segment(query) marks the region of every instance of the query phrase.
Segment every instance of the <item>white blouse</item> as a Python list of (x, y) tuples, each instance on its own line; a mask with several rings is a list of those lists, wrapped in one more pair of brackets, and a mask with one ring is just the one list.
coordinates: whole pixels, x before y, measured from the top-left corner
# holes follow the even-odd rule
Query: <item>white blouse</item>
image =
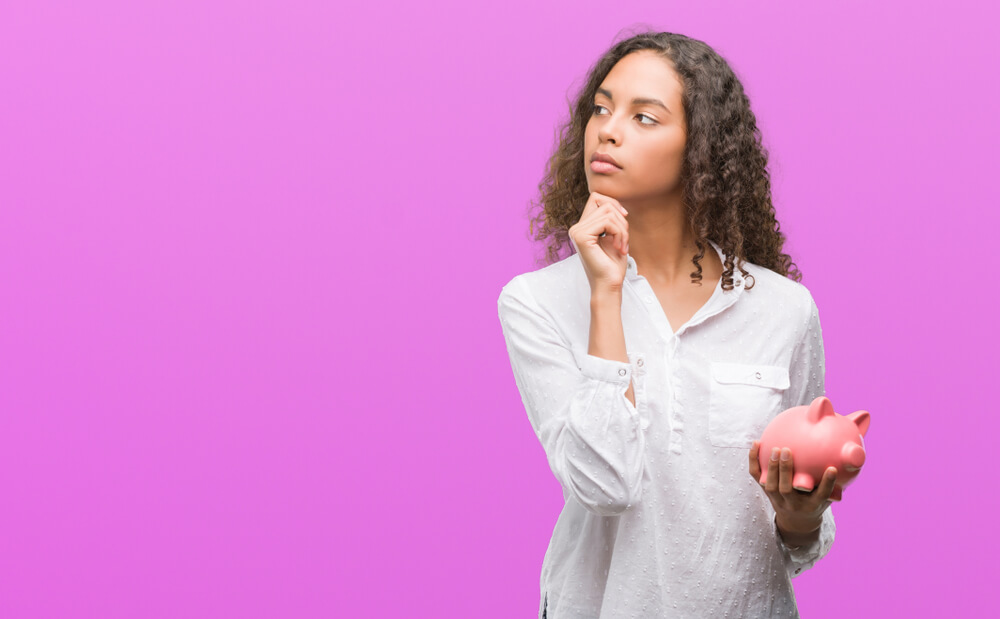
[[(754, 287), (748, 290), (737, 268), (732, 291), (723, 291), (721, 280), (706, 304), (674, 332), (654, 292), (630, 255), (623, 289), (622, 319), (629, 362), (612, 361), (588, 354), (591, 289), (578, 253), (556, 263), (513, 278), (499, 293), (498, 312), (517, 387), (530, 422), (564, 494), (565, 505), (557, 521), (541, 568), (539, 613), (549, 619), (651, 617), (798, 617), (791, 579), (826, 555), (834, 541), (835, 525), (831, 507), (825, 511), (817, 543), (795, 550), (785, 547), (778, 533), (770, 500), (748, 471), (748, 450), (774, 416), (792, 406), (805, 405), (824, 392), (825, 359), (818, 310), (807, 287), (756, 264), (745, 263)], [(635, 407), (624, 395), (634, 380)], [(721, 247), (711, 244), (724, 262)]]

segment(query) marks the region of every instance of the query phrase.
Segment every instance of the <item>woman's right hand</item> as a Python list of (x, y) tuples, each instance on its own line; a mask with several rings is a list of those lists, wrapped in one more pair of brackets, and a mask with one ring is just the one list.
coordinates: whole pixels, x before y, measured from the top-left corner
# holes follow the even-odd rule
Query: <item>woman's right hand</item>
[(628, 235), (627, 211), (613, 198), (596, 192), (592, 192), (585, 206), (579, 221), (568, 229), (568, 233), (572, 243), (581, 257), (592, 291), (607, 290), (618, 290), (622, 288), (627, 267)]

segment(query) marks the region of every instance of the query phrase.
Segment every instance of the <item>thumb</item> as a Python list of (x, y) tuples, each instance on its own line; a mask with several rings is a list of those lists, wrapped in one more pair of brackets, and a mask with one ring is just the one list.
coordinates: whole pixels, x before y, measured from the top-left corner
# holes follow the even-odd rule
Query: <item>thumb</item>
[(824, 501), (828, 500), (834, 488), (837, 476), (837, 469), (834, 467), (828, 467), (824, 473), (823, 477), (817, 489), (817, 495)]

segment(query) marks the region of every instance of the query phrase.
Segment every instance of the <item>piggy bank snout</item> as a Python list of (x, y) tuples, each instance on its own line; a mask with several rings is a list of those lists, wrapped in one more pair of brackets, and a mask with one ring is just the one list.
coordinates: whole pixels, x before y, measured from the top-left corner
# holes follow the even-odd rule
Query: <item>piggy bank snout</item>
[(865, 451), (863, 447), (855, 443), (846, 444), (843, 451), (843, 460), (846, 471), (857, 472), (865, 463)]

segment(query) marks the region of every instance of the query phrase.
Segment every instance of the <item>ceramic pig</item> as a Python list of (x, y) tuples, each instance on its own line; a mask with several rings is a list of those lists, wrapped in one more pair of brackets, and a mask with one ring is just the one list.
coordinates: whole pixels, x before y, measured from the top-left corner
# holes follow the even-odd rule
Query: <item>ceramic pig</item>
[(766, 483), (768, 462), (773, 447), (791, 448), (793, 469), (792, 487), (799, 490), (811, 491), (817, 486), (827, 468), (832, 466), (837, 468), (837, 476), (830, 500), (841, 501), (842, 489), (852, 482), (865, 462), (864, 436), (868, 429), (870, 421), (869, 413), (863, 410), (844, 416), (835, 413), (831, 401), (823, 395), (816, 398), (807, 406), (792, 407), (777, 415), (766, 427), (760, 439), (759, 458), (762, 473), (759, 482)]

